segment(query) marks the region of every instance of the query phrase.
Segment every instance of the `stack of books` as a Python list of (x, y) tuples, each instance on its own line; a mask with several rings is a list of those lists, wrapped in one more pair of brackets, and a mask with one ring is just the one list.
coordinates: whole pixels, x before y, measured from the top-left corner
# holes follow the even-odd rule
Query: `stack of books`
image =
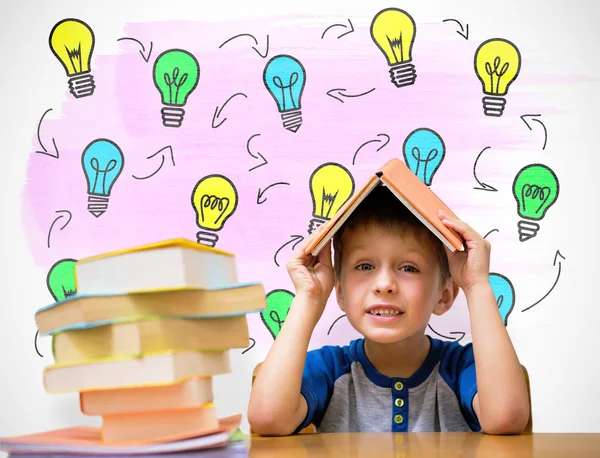
[(249, 333), (246, 314), (263, 310), (267, 304), (262, 283), (239, 283), (234, 254), (182, 239), (174, 239), (82, 259), (75, 266), (76, 295), (36, 311), (35, 318), (40, 335), (51, 335), (54, 364), (44, 368), (43, 381), (47, 393), (79, 393), (81, 413), (102, 417), (101, 438), (103, 443), (121, 443), (164, 442), (187, 439), (222, 432), (226, 426), (217, 417), (212, 377), (231, 372), (229, 349), (249, 347)]

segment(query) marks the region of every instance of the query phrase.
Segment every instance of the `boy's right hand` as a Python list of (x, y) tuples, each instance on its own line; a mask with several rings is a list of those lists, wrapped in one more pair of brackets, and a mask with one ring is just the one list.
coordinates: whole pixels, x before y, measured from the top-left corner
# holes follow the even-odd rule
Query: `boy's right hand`
[(296, 296), (302, 296), (319, 306), (322, 312), (334, 286), (334, 273), (332, 265), (331, 248), (331, 240), (324, 246), (316, 257), (311, 254), (306, 254), (305, 249), (308, 243), (309, 239), (305, 239), (300, 245), (289, 260), (287, 264), (287, 269), (296, 291)]

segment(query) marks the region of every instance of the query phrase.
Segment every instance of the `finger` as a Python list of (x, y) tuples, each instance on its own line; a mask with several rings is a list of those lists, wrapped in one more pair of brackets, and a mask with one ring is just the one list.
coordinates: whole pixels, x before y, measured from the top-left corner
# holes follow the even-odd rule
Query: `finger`
[(332, 243), (330, 239), (317, 255), (318, 261), (318, 262), (323, 264), (329, 267), (332, 267)]
[(453, 218), (449, 217), (447, 214), (440, 210), (439, 213), (440, 218), (443, 224), (448, 227), (457, 231), (463, 238), (466, 242), (473, 241), (480, 239), (483, 239), (481, 235), (467, 224), (463, 221)]

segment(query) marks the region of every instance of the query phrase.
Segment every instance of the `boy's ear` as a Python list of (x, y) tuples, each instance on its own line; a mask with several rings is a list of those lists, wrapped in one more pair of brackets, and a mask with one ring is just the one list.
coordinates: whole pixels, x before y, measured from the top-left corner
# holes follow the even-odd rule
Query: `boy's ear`
[(336, 276), (335, 280), (334, 281), (337, 302), (341, 310), (345, 312), (345, 308), (344, 297), (341, 285)]
[(438, 315), (442, 315), (450, 309), (454, 302), (460, 290), (460, 288), (450, 277), (447, 281), (445, 286), (441, 293), (440, 298), (438, 302), (434, 307), (433, 314)]

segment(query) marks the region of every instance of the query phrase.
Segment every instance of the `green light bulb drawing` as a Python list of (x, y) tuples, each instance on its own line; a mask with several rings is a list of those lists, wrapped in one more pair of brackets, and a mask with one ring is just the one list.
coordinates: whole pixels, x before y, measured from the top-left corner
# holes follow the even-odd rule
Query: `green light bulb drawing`
[(526, 219), (518, 222), (519, 233), (519, 240), (523, 242), (536, 236), (540, 226), (536, 221), (541, 220), (545, 215), (548, 208), (552, 206), (558, 198), (559, 192), (559, 183), (556, 175), (550, 168), (542, 164), (535, 164), (526, 165), (516, 174), (513, 184), (513, 193), (518, 205), (518, 212), (519, 216)]
[(188, 97), (194, 90), (198, 84), (200, 73), (199, 63), (195, 57), (187, 51), (180, 49), (172, 49), (164, 52), (158, 56), (154, 64), (153, 73), (154, 84), (161, 94), (161, 100), (164, 106), (161, 110), (163, 126), (168, 127), (181, 127), (185, 111), (182, 107), (186, 104)]
[(61, 301), (76, 293), (75, 269), (76, 259), (63, 259), (56, 262), (50, 269), (47, 275), (46, 282), (48, 289), (56, 301)]
[(274, 339), (276, 338), (280, 331), (286, 318), (292, 302), (295, 297), (293, 293), (283, 289), (277, 289), (268, 293), (266, 297), (267, 307), (260, 313), (262, 321), (270, 332)]

